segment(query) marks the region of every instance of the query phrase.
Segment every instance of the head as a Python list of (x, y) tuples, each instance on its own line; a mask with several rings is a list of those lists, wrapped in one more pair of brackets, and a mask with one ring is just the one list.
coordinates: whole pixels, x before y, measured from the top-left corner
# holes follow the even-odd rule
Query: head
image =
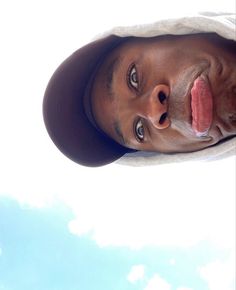
[(166, 153), (189, 152), (200, 150), (213, 145), (226, 138), (236, 135), (236, 47), (234, 41), (227, 41), (214, 34), (198, 34), (196, 35), (174, 36), (165, 36), (150, 38), (131, 38), (114, 49), (105, 59), (96, 74), (91, 92), (91, 100), (93, 116), (99, 128), (107, 135), (121, 145), (131, 149)]
[(43, 110), (45, 123), (50, 136), (59, 149), (68, 157), (77, 163), (88, 166), (101, 166), (115, 161), (126, 153), (141, 150), (168, 153), (197, 151), (213, 145), (236, 134), (236, 100), (235, 96), (236, 78), (235, 42), (223, 39), (215, 34), (200, 34), (196, 35), (174, 36), (167, 35), (153, 38), (123, 38), (112, 36), (90, 43), (77, 51), (61, 64), (52, 77), (45, 92)]

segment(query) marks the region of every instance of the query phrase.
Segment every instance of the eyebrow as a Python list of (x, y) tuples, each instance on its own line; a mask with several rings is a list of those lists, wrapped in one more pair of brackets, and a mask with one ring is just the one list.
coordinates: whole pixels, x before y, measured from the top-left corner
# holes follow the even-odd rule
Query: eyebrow
[[(109, 97), (111, 101), (114, 101), (116, 97), (116, 95), (114, 91), (113, 90), (113, 85), (114, 73), (117, 69), (118, 66), (120, 66), (122, 59), (122, 58), (118, 56), (110, 63), (109, 67), (106, 72), (106, 82), (105, 84), (108, 91), (108, 99)], [(127, 141), (126, 141), (121, 129), (120, 122), (117, 120), (115, 120), (112, 125), (113, 125), (113, 129), (117, 136), (119, 141), (122, 145), (127, 147)]]
[[(110, 100), (114, 100), (115, 98), (115, 94), (113, 90), (113, 85), (114, 73), (121, 62), (121, 59), (118, 55), (109, 65), (109, 66), (106, 72), (105, 81), (105, 85), (107, 89), (108, 93), (108, 98), (110, 98)], [(118, 120), (117, 120), (113, 122), (113, 128), (121, 144), (122, 143), (124, 145), (126, 144), (124, 136), (121, 130), (120, 124)]]
[(114, 131), (116, 132), (117, 136), (118, 137), (120, 142), (124, 145), (126, 145), (126, 142), (123, 134), (122, 133), (120, 125), (120, 123), (116, 120), (113, 124)]
[(119, 65), (120, 65), (121, 61), (120, 57), (116, 57), (110, 64), (106, 72), (105, 80), (105, 85), (108, 91), (108, 96), (112, 101), (115, 97), (115, 95), (114, 93), (112, 84), (113, 82), (114, 77), (114, 73)]

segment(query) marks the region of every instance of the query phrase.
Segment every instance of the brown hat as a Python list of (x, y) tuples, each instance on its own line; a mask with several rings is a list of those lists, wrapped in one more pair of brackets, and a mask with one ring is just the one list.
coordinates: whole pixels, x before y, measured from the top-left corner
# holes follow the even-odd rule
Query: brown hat
[(125, 39), (112, 35), (105, 38), (92, 42), (77, 50), (60, 65), (55, 72), (49, 82), (44, 96), (43, 107), (43, 111), (44, 121), (48, 132), (55, 145), (59, 148), (61, 152), (74, 161), (82, 165), (94, 167), (108, 164), (118, 159), (126, 153), (131, 152), (131, 150), (122, 146), (114, 141), (106, 135), (97, 127), (90, 108), (90, 89), (97, 70), (107, 54)]

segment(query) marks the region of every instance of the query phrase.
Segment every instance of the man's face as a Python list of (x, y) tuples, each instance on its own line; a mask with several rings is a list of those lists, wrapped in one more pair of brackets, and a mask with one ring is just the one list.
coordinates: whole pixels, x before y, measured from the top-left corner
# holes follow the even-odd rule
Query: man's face
[(151, 38), (131, 38), (110, 53), (99, 69), (92, 90), (92, 108), (95, 119), (100, 128), (108, 135), (119, 143), (133, 149), (164, 152), (186, 152), (199, 150), (215, 144), (221, 140), (236, 134), (236, 45), (230, 41), (225, 41), (214, 34), (185, 36), (170, 36)]

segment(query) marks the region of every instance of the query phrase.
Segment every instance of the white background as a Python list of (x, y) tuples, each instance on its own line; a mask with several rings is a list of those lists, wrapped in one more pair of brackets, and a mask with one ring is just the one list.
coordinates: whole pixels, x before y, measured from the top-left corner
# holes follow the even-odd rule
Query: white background
[[(200, 11), (235, 11), (235, 0), (221, 1), (212, 0), (208, 1), (106, 1), (2, 1), (0, 8), (0, 123), (0, 194), (14, 197), (22, 203), (34, 206), (47, 206), (59, 198), (68, 205), (86, 223), (78, 224), (76, 220), (71, 222), (70, 231), (81, 234), (92, 228), (96, 229), (94, 238), (100, 245), (113, 244), (137, 247), (147, 244), (156, 243), (186, 246), (192, 245), (203, 239), (209, 239), (219, 246), (233, 249), (235, 223), (234, 218), (235, 192), (235, 158), (209, 163), (196, 162), (192, 163), (139, 168), (127, 167), (115, 164), (97, 169), (84, 168), (70, 161), (59, 152), (50, 140), (44, 127), (41, 110), (43, 94), (48, 81), (57, 66), (72, 52), (98, 34), (116, 25), (123, 25), (150, 22), (160, 17), (173, 16)], [(120, 232), (112, 237), (110, 224), (120, 224)], [(140, 224), (132, 236), (127, 235), (129, 226), (136, 223)], [(157, 230), (163, 234), (163, 239), (157, 242), (155, 233)], [(104, 219), (103, 212), (108, 211), (111, 218), (110, 223)], [(146, 228), (147, 222), (151, 227)], [(168, 234), (165, 228), (169, 228)]]

